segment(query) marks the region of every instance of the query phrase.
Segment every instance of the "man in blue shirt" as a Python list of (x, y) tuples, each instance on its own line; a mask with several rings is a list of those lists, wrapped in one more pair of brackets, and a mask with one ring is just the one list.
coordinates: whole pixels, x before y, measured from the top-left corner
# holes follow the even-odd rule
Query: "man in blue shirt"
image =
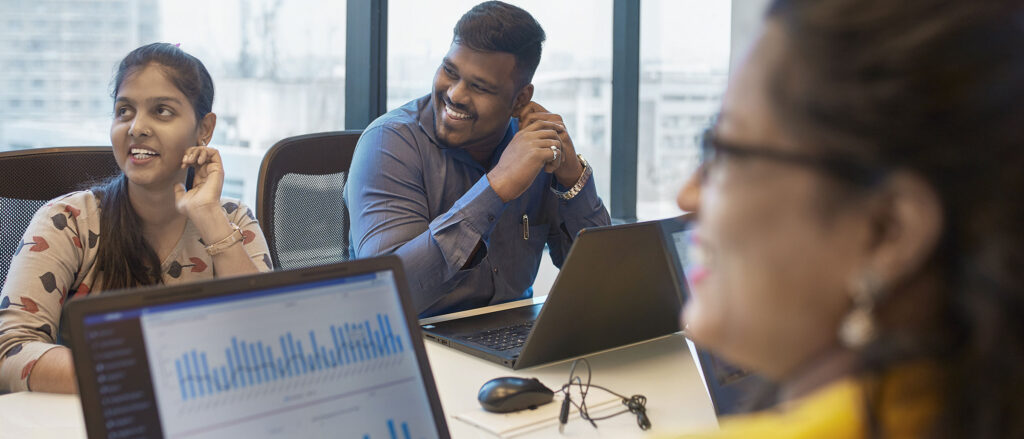
[(432, 93), (381, 116), (367, 127), (357, 144), (344, 197), (351, 213), (350, 256), (361, 258), (394, 253), (403, 260), (416, 310), (423, 317), (530, 297), (545, 243), (549, 246), (552, 261), (560, 268), (576, 234), (583, 228), (610, 224), (609, 214), (596, 192), (591, 170), (576, 152), (561, 117), (532, 102), (532, 77), (540, 59), (544, 31), (527, 11), (501, 2), (484, 2), (466, 13), (457, 23), (452, 44), (435, 75)]

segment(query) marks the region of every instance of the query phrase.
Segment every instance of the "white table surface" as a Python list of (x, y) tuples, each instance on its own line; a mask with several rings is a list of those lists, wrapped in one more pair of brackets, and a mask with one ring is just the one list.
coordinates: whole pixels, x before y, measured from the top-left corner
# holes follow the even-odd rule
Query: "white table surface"
[[(626, 414), (599, 422), (597, 430), (580, 419), (570, 420), (562, 434), (553, 426), (532, 431), (523, 437), (607, 437), (624, 438), (715, 429), (717, 424), (712, 406), (691, 353), (692, 348), (680, 333), (587, 356), (593, 372), (593, 384), (602, 385), (624, 395), (641, 394), (647, 396), (647, 412), (654, 428), (644, 433), (637, 427), (635, 415)], [(515, 371), (427, 340), (425, 346), (451, 433), (454, 438), (493, 437), (490, 433), (455, 418), (459, 414), (482, 410), (475, 399), (480, 386), (489, 379), (501, 376), (537, 377), (550, 388), (557, 389), (567, 380), (571, 360)], [(0, 438), (85, 438), (80, 402), (77, 396), (23, 392), (0, 396)], [(474, 314), (517, 305), (527, 301), (468, 312)], [(433, 318), (421, 322), (433, 322), (439, 319)]]

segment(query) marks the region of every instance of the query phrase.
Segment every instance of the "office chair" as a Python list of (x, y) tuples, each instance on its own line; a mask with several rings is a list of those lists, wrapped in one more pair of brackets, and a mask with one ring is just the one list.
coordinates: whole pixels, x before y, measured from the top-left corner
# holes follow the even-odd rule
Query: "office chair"
[(70, 192), (87, 188), (99, 183), (121, 172), (110, 146), (100, 147), (62, 147), (19, 150), (0, 152), (0, 175), (3, 179), (0, 189), (0, 263), (0, 286), (4, 283), (14, 253), (35, 212), (49, 200)]
[(342, 196), (347, 181), (348, 171), (361, 131), (337, 131), (296, 136), (281, 140), (267, 151), (260, 168), (257, 191), (257, 218), (266, 237), (275, 269), (286, 269), (328, 264), (348, 260), (348, 247), (349, 215)]

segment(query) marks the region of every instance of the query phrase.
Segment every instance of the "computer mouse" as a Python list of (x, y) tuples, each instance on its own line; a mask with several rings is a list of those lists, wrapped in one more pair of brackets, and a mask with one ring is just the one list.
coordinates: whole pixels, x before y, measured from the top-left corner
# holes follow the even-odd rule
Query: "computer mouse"
[(478, 393), (478, 401), (485, 410), (498, 413), (505, 413), (535, 408), (553, 401), (554, 392), (545, 386), (536, 378), (524, 378), (507, 376), (493, 379), (483, 384)]

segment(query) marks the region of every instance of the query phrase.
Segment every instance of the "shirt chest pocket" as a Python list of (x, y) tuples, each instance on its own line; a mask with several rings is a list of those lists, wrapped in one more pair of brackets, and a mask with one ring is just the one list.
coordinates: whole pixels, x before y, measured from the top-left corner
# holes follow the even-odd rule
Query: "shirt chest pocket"
[(522, 243), (528, 247), (528, 249), (534, 252), (538, 252), (542, 250), (547, 241), (550, 225), (545, 223), (543, 224), (529, 225), (523, 228), (523, 234), (524, 232)]

